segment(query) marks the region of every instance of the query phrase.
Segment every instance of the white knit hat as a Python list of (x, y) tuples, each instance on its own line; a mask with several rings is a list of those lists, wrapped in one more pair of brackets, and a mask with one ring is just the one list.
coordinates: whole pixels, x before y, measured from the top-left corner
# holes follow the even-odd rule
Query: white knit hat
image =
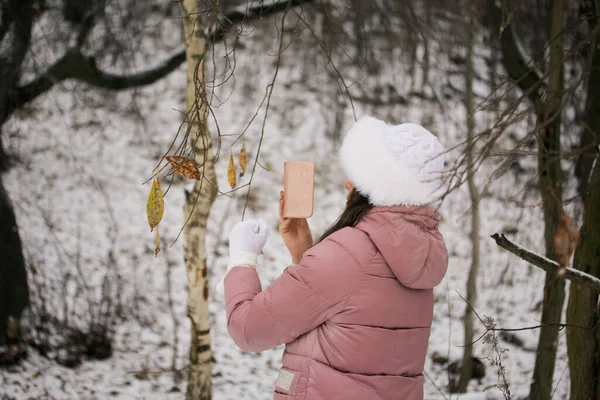
[(444, 149), (438, 139), (430, 132), (419, 124), (409, 123), (391, 125), (372, 117), (363, 117), (355, 123), (347, 134), (340, 150), (341, 163), (346, 176), (360, 193), (367, 196), (373, 205), (378, 206), (404, 205), (409, 206), (428, 204), (437, 199), (441, 185), (441, 175), (444, 165)]

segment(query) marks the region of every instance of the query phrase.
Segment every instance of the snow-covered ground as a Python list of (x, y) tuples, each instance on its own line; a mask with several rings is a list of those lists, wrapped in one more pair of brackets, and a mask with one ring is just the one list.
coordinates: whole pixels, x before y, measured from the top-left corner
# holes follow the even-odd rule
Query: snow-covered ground
[[(11, 370), (0, 370), (0, 398), (83, 399), (184, 399), (189, 330), (186, 314), (186, 278), (181, 239), (173, 244), (186, 218), (183, 213), (184, 189), (191, 184), (176, 179), (165, 198), (165, 214), (161, 224), (162, 252), (154, 258), (154, 238), (147, 226), (144, 206), (150, 185), (144, 185), (181, 124), (185, 90), (185, 70), (183, 66), (164, 80), (134, 93), (101, 93), (70, 82), (60, 85), (4, 125), (8, 149), (19, 157), (19, 162), (4, 178), (15, 208), (28, 260), (45, 283), (31, 290), (43, 294), (53, 315), (63, 320), (65, 306), (72, 323), (84, 330), (90, 322), (89, 305), (99, 299), (105, 280), (122, 284), (104, 288), (122, 309), (114, 325), (114, 355), (106, 361), (86, 361), (74, 369), (65, 368), (31, 350), (28, 359)], [(302, 78), (289, 51), (284, 57), (275, 87), (259, 160), (269, 171), (257, 166), (246, 218), (263, 217), (273, 229), (258, 269), (264, 286), (276, 278), (291, 261), (277, 233), (277, 199), (282, 186), (283, 161), (290, 159), (312, 160), (316, 165), (315, 216), (309, 220), (315, 237), (337, 218), (344, 205), (343, 177), (337, 161), (337, 145), (325, 136), (332, 124), (330, 99), (297, 83)], [(537, 193), (522, 188), (535, 176), (533, 160), (522, 160), (524, 172), (517, 176), (511, 170), (495, 183), (481, 202), (482, 263), (477, 313), (494, 318), (498, 327), (516, 328), (539, 325), (544, 274), (497, 247), (488, 235), (506, 230), (519, 243), (542, 253), (542, 216)], [(467, 189), (462, 187), (447, 198), (441, 209), (443, 220), (441, 227), (451, 254), (448, 274), (436, 291), (436, 306), (426, 369), (425, 390), (427, 399), (447, 398), (448, 377), (445, 367), (432, 362), (433, 354), (459, 359), (462, 353), (463, 335), (462, 320), (467, 272), (470, 265), (469, 200)], [(211, 304), (215, 399), (270, 399), (283, 348), (279, 347), (256, 355), (239, 351), (227, 334), (223, 300), (212, 289)], [(238, 135), (252, 118), (273, 76), (275, 56), (265, 50), (274, 43), (260, 46), (248, 39), (246, 47), (237, 53), (236, 76), (219, 91), (227, 101), (214, 110), (222, 135)], [(464, 108), (458, 100), (448, 100), (442, 113), (437, 105), (419, 98), (411, 98), (408, 104), (374, 108), (355, 103), (357, 117), (368, 113), (395, 122), (412, 121), (425, 124), (436, 133), (448, 148), (464, 139)], [(207, 242), (211, 289), (224, 272), (227, 260), (227, 236), (232, 225), (241, 219), (246, 189), (218, 198), (211, 212)], [(520, 346), (501, 338), (502, 357), (513, 398), (527, 395), (534, 362), (538, 330), (516, 332)], [(498, 383), (497, 368), (488, 360), (495, 357), (491, 344), (478, 341), (473, 352), (485, 362), (488, 370), (481, 382), (473, 381), (464, 400), (503, 398), (497, 389), (488, 387)], [(555, 375), (556, 399), (567, 397), (569, 383), (564, 330), (561, 334)], [(233, 136), (224, 136), (221, 156), (216, 166), (221, 190), (227, 191), (226, 168)], [(245, 135), (250, 161), (256, 156), (264, 108)], [(313, 77), (315, 87), (331, 78), (322, 64), (322, 74)], [(481, 166), (480, 187), (485, 183), (493, 164)], [(351, 107), (345, 108), (344, 129), (355, 119)], [(478, 117), (480, 128), (489, 122), (489, 116)], [(403, 74), (392, 67), (388, 80)], [(486, 331), (482, 324), (476, 326), (476, 336)], [(506, 201), (514, 195), (521, 203)], [(172, 372), (173, 356), (178, 372)], [(248, 183), (249, 173), (239, 183)]]

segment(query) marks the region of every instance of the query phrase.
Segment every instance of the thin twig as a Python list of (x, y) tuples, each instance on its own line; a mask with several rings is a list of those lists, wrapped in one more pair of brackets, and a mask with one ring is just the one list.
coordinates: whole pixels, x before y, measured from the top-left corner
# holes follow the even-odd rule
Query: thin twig
[(489, 333), (492, 332), (502, 331), (505, 332), (514, 332), (519, 331), (532, 330), (541, 328), (545, 326), (558, 326), (560, 331), (566, 327), (582, 329), (587, 330), (591, 330), (590, 328), (576, 325), (556, 323), (544, 324), (537, 325), (518, 328), (496, 328), (495, 323), (491, 325), (487, 322), (482, 319), (476, 311), (466, 299), (457, 291), (456, 292), (477, 317), (479, 320), (486, 328), (485, 332), (472, 342), (458, 347), (462, 347), (471, 346), (479, 341)]
[(434, 381), (429, 375), (426, 371), (423, 371), (423, 375), (428, 379), (435, 388), (442, 396), (445, 400), (448, 400), (448, 398), (440, 387), (438, 387), (436, 383)]
[(264, 136), (266, 123), (267, 121), (273, 89), (276, 82), (280, 67), (281, 56), (283, 49), (285, 20), (290, 7), (288, 7), (285, 11), (282, 17), (281, 28), (281, 35), (279, 41), (279, 50), (277, 56), (277, 61), (275, 71), (271, 82), (266, 89), (268, 94), (267, 99), (260, 137), (258, 146), (250, 179), (248, 183), (248, 189), (242, 214), (242, 220), (244, 219), (246, 210), (247, 208), (253, 181), (260, 154), (260, 152)]

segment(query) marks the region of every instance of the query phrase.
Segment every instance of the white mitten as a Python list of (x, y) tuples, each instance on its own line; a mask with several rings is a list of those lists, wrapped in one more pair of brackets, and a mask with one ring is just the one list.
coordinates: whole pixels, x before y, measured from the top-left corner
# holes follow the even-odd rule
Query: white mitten
[(226, 274), (218, 283), (216, 289), (219, 294), (224, 295), (224, 279), (227, 273), (235, 266), (239, 266), (256, 267), (258, 256), (262, 252), (268, 237), (268, 229), (266, 224), (262, 219), (256, 220), (246, 221), (237, 223), (230, 232), (229, 241), (229, 260)]

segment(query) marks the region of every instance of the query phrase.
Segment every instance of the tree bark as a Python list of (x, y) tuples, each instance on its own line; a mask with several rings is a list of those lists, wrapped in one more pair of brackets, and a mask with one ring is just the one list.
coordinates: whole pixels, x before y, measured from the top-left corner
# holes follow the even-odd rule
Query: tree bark
[(471, 262), (467, 284), (467, 303), (464, 319), (464, 348), (461, 373), (458, 389), (458, 393), (465, 393), (473, 371), (473, 355), (474, 317), (472, 309), (476, 307), (477, 295), (477, 281), (480, 265), (479, 193), (475, 183), (474, 152), (474, 103), (473, 99), (474, 51), (476, 32), (476, 21), (473, 0), (467, 4), (469, 24), (468, 35), (465, 80), (465, 90), (466, 94), (465, 101), (467, 133), (467, 180), (470, 196), (472, 210), (471, 219), (471, 243), (472, 247)]
[[(554, 240), (560, 215), (563, 211), (562, 204), (562, 173), (560, 165), (561, 147), (560, 148), (562, 102), (564, 87), (564, 25), (566, 0), (551, 0), (548, 24), (549, 54), (547, 98), (542, 107), (543, 115), (538, 115), (538, 124), (541, 128), (538, 132), (538, 167), (545, 225), (544, 233), (546, 257), (552, 260), (556, 260)], [(565, 294), (565, 282), (554, 274), (546, 273), (540, 333), (529, 399), (534, 400), (549, 400), (551, 397), (559, 330)]]
[(355, 61), (356, 65), (363, 65), (368, 64), (368, 58), (367, 36), (365, 30), (365, 24), (364, 24), (362, 4), (361, 0), (352, 0), (353, 14), (353, 22), (352, 20), (355, 35), (356, 43), (356, 50)]
[[(598, 301), (599, 293), (583, 286), (577, 285), (570, 288), (567, 312), (567, 324), (588, 327), (590, 331), (567, 327), (567, 347), (571, 380), (570, 400), (600, 399), (600, 337)], [(589, 158), (593, 156), (589, 165), (594, 165), (589, 181), (580, 181), (580, 189), (585, 188), (583, 224), (580, 232), (580, 241), (576, 250), (574, 267), (600, 279), (600, 206), (600, 165), (597, 148), (593, 148), (593, 153), (585, 155)], [(597, 138), (600, 131), (600, 95), (600, 32), (596, 32), (594, 40), (593, 53), (587, 93), (585, 123), (585, 130)], [(595, 0), (595, 19), (600, 21), (600, 0)], [(592, 162), (596, 159), (595, 166)]]
[[(599, 372), (600, 362), (599, 358), (598, 329), (599, 318), (598, 313), (598, 293), (583, 285), (571, 285), (567, 313), (567, 324), (587, 327), (589, 330), (567, 327), (567, 347), (571, 380), (570, 400), (577, 400), (600, 399), (600, 380)], [(584, 215), (584, 220), (580, 236), (580, 242), (576, 251), (576, 268), (596, 277), (600, 277), (600, 222), (600, 208), (598, 204), (600, 200), (600, 164), (597, 159), (589, 182)]]
[[(583, 7), (580, 7), (580, 19), (587, 19), (589, 24), (591, 33), (595, 35), (592, 37), (590, 49), (592, 56), (592, 60), (589, 72), (587, 97), (584, 120), (584, 125), (580, 134), (580, 145), (581, 153), (576, 161), (575, 170), (575, 174), (579, 181), (578, 186), (578, 193), (584, 203), (587, 192), (587, 186), (597, 152), (597, 147), (600, 143), (600, 131), (593, 126), (593, 121), (590, 121), (590, 116), (596, 115), (600, 115), (600, 97), (598, 79), (593, 76), (600, 67), (600, 56), (598, 56), (597, 46), (599, 45), (598, 36), (600, 32), (600, 7), (594, 0), (589, 3), (585, 3)], [(595, 82), (590, 82), (595, 78)]]
[(509, 77), (522, 91), (529, 99), (537, 112), (541, 103), (541, 98), (540, 94), (544, 88), (545, 84), (539, 73), (529, 65), (521, 51), (522, 47), (515, 33), (513, 25), (503, 26), (503, 11), (497, 4), (497, 0), (488, 0), (488, 15), (490, 23), (489, 26), (493, 37), (500, 35), (499, 42), (501, 49), (503, 65)]
[(189, 217), (184, 230), (184, 255), (187, 268), (188, 294), (188, 315), (191, 321), (191, 339), (189, 359), (189, 373), (186, 398), (190, 400), (208, 400), (212, 398), (212, 357), (208, 303), (208, 286), (205, 243), (207, 223), (210, 209), (217, 193), (216, 176), (211, 139), (207, 124), (208, 112), (204, 76), (204, 63), (207, 43), (201, 14), (196, 0), (183, 0), (181, 4), (184, 12), (184, 29), (186, 45), (187, 77), (187, 126), (190, 142), (193, 147), (195, 160), (201, 167), (201, 179), (194, 184), (193, 192), (186, 192), (185, 217)]
[[(4, 186), (0, 175), (0, 344), (6, 340), (13, 341), (19, 340), (13, 334), (7, 335), (8, 320), (12, 317), (18, 325), (22, 311), (29, 305), (29, 296), (26, 266), (22, 251), (22, 247), (13, 207)], [(0, 54), (0, 135), (2, 134), (1, 125), (4, 121), (5, 111), (15, 95), (15, 88), (19, 80), (21, 67), (30, 44), (33, 18), (32, 0), (12, 0), (3, 2), (0, 6), (0, 46), (3, 50)], [(10, 162), (0, 138), (0, 174), (8, 169)]]
[(0, 176), (0, 227), (3, 227), (0, 231), (0, 344), (7, 339), (10, 341), (16, 341), (18, 337), (9, 337), (15, 335), (7, 335), (8, 322), (11, 317), (18, 323), (22, 312), (29, 304), (29, 295), (25, 261), (22, 254), (22, 249), (14, 212), (12, 205), (4, 188), (1, 175)]
[(9, 113), (7, 111), (17, 94), (17, 86), (20, 79), (22, 65), (29, 48), (34, 17), (33, 4), (33, 0), (11, 0), (0, 3), (0, 47), (2, 51), (0, 55), (0, 125), (4, 123), (8, 117)]

